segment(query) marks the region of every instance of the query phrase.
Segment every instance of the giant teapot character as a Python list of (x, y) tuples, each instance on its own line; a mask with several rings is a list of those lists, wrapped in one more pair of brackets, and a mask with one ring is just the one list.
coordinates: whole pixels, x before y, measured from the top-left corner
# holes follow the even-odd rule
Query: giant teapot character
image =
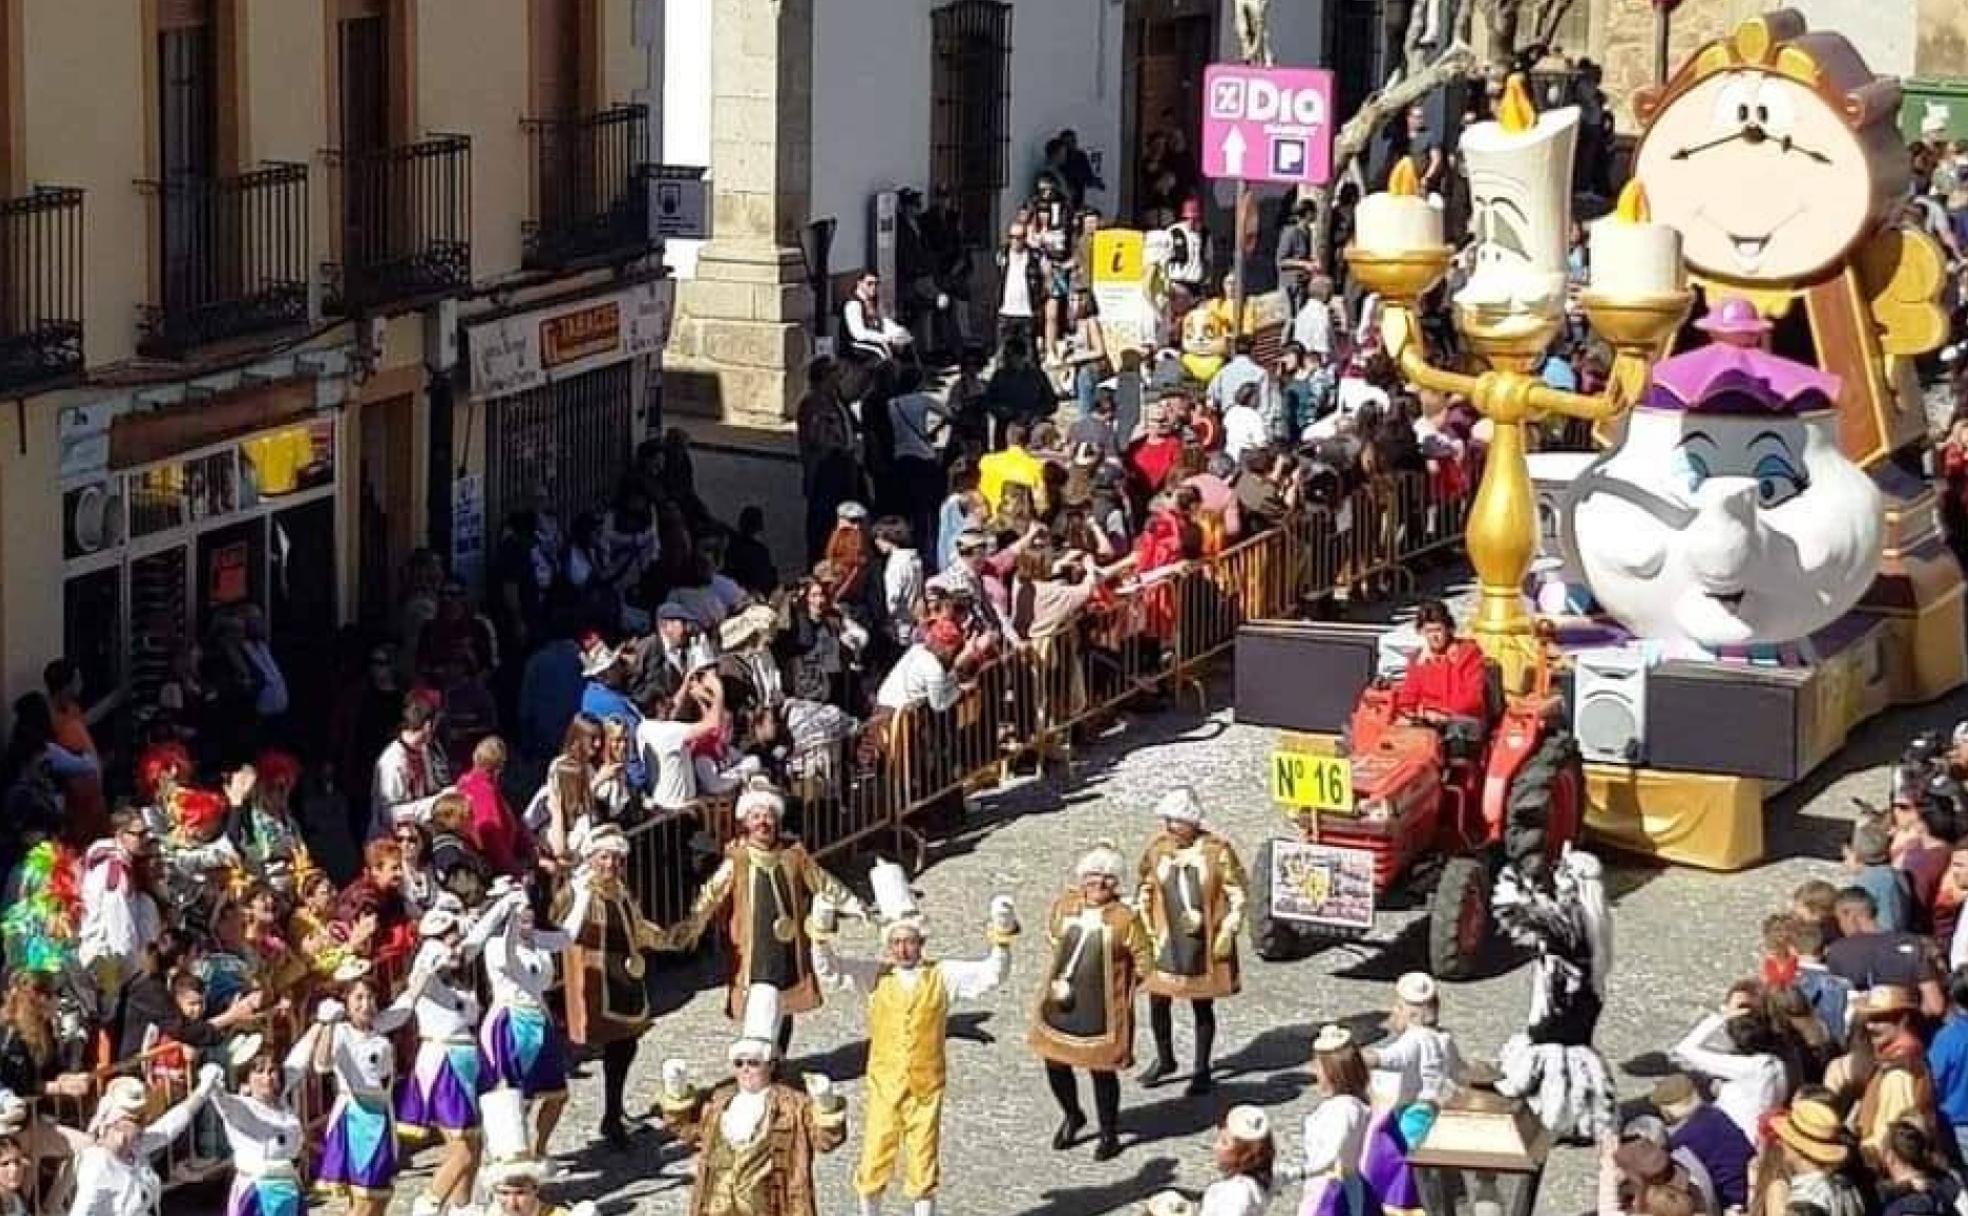
[(1883, 500), (1873, 480), (1839, 449), (1836, 418), (1838, 378), (1760, 349), (1769, 326), (1746, 301), (1730, 300), (1700, 323), (1713, 344), (1657, 364), (1644, 399), (1632, 412), (1620, 444), (1580, 476), (1570, 489), (1566, 540), (1599, 604), (1637, 635), (1663, 643), (1680, 657), (1750, 654), (1808, 637), (1854, 607), (1871, 583), (1878, 563)]

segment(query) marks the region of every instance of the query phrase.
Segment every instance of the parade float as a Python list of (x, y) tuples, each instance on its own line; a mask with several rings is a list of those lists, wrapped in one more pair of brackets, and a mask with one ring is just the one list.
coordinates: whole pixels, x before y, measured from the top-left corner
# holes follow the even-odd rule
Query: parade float
[[(1463, 617), (1507, 695), (1521, 696), (1550, 662), (1563, 698), (1552, 722), (1581, 752), (1588, 830), (1597, 840), (1678, 863), (1730, 871), (1763, 856), (1763, 800), (1829, 760), (1856, 725), (1891, 705), (1934, 699), (1965, 681), (1960, 572), (1940, 539), (1934, 494), (1921, 470), (1928, 437), (1911, 361), (1944, 339), (1939, 254), (1924, 237), (1892, 226), (1908, 177), (1908, 154), (1893, 128), (1899, 87), (1872, 74), (1846, 40), (1782, 11), (1750, 20), (1636, 101), (1646, 128), (1621, 206), (1589, 229), (1592, 279), (1573, 303), (1615, 357), (1605, 390), (1592, 396), (1552, 389), (1537, 374), (1568, 310), (1565, 272), (1577, 111), (1534, 112), (1520, 87), (1461, 141), (1472, 201), (1473, 267), (1449, 301), (1463, 358), (1429, 349), (1416, 313), (1451, 268), (1440, 218), (1402, 173), (1360, 204), (1348, 267), (1385, 301), (1382, 340), (1411, 384), (1469, 400), (1492, 436), (1465, 532), (1475, 594)], [(1414, 643), (1412, 632), (1353, 624), (1254, 622), (1239, 632), (1238, 718), (1287, 732), (1273, 763), (1273, 795), (1297, 816), (1301, 840), (1279, 842), (1278, 887), (1312, 870), (1317, 893), (1387, 887), (1366, 857), (1330, 845), (1388, 809), (1355, 793), (1373, 780), (1344, 736), (1363, 696)], [(1553, 418), (1591, 422), (1603, 450), (1596, 454), (1534, 453), (1536, 435)], [(1317, 900), (1302, 899), (1292, 918), (1322, 930)], [(1539, 577), (1561, 584), (1533, 595), (1529, 578), (1542, 551)]]

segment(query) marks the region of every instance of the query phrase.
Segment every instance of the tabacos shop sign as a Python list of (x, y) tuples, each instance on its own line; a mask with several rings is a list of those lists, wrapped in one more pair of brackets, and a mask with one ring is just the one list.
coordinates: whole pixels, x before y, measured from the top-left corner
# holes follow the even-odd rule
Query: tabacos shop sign
[(495, 397), (519, 392), (628, 358), (658, 351), (667, 343), (674, 305), (674, 283), (667, 279), (642, 284), (598, 300), (592, 299), (562, 308), (523, 313), (466, 328), (472, 394), (481, 397)]

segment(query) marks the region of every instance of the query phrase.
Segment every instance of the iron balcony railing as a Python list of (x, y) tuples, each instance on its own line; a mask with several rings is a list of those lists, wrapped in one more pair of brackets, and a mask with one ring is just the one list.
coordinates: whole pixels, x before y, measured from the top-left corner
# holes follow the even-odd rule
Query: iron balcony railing
[(309, 168), (304, 163), (274, 162), (235, 177), (187, 176), (138, 183), (151, 202), (158, 264), (150, 303), (140, 309), (140, 354), (170, 359), (206, 343), (302, 327), (308, 322)]
[(334, 210), (332, 230), (339, 235), (339, 260), (324, 266), (324, 312), (340, 315), (358, 314), (386, 305), (454, 293), (471, 285), (471, 141), (465, 135), (439, 135), (411, 144), (362, 151), (336, 150), (324, 154), (332, 174), (330, 197)]
[(0, 389), (18, 389), (81, 371), (83, 364), (83, 190), (65, 187), (39, 187), (26, 196), (0, 201)]
[(650, 251), (648, 135), (648, 108), (643, 105), (621, 105), (581, 117), (524, 120), (531, 144), (536, 196), (535, 215), (522, 225), (524, 265), (536, 269), (560, 269), (579, 264), (629, 260)]

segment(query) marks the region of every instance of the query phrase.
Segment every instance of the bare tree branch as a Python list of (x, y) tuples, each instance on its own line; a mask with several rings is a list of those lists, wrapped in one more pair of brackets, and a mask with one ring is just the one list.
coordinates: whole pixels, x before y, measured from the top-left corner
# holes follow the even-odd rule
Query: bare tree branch
[[(1548, 48), (1554, 42), (1563, 23), (1576, 4), (1576, 0), (1539, 0), (1538, 10), (1533, 23), (1537, 43)], [(1584, 48), (1567, 48), (1576, 52)]]

